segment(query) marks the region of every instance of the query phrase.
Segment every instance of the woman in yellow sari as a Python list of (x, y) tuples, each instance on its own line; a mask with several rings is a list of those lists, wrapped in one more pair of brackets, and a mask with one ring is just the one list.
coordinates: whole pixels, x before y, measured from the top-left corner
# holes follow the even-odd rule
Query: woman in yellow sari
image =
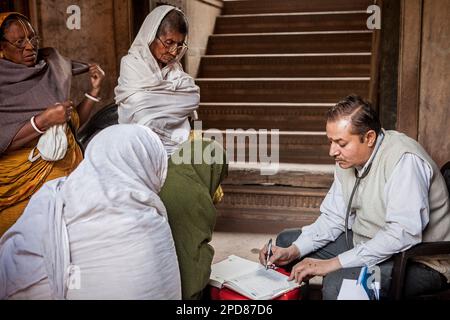
[(38, 49), (39, 39), (28, 18), (18, 13), (0, 13), (0, 194), (0, 237), (20, 217), (30, 198), (45, 182), (68, 174), (75, 169), (82, 159), (82, 152), (73, 134), (89, 117), (94, 103), (99, 101), (98, 97), (105, 74), (97, 64), (88, 65), (92, 88), (81, 103), (75, 107), (70, 99), (70, 89), (72, 72), (72, 62), (62, 56), (53, 48)]

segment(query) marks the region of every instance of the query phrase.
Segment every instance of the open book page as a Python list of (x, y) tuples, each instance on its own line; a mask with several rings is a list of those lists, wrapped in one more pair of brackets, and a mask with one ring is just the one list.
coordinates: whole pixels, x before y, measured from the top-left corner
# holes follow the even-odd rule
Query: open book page
[(212, 264), (210, 279), (209, 284), (216, 287), (221, 288), (226, 280), (232, 279), (238, 277), (243, 274), (250, 273), (259, 269), (260, 265), (258, 263), (233, 255), (231, 255), (226, 259), (213, 265)]
[(272, 269), (267, 270), (260, 264), (231, 254), (227, 259), (213, 265), (211, 274), (209, 284), (218, 288), (227, 287), (251, 299), (258, 300), (272, 299), (299, 286), (295, 281), (286, 281), (289, 277)]
[(258, 270), (253, 271), (229, 280), (224, 283), (224, 286), (229, 288), (251, 299), (258, 300), (266, 300), (275, 298), (291, 290), (300, 286), (299, 284), (294, 281), (288, 281), (288, 276), (271, 269), (266, 270), (263, 266), (259, 266)]

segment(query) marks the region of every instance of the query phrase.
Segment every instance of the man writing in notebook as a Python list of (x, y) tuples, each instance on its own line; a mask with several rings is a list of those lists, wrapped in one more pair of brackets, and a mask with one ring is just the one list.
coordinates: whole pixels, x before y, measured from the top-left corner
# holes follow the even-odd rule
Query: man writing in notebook
[[(391, 256), (421, 242), (450, 241), (450, 202), (445, 182), (437, 166), (419, 143), (396, 131), (383, 130), (377, 115), (369, 103), (356, 96), (349, 96), (328, 111), (326, 131), (330, 146), (329, 154), (336, 162), (334, 181), (320, 208), (321, 215), (314, 223), (301, 229), (288, 229), (278, 235), (268, 264), (282, 265), (293, 265), (290, 279), (300, 282), (317, 275), (324, 276), (322, 293), (323, 299), (336, 299), (343, 279), (357, 279), (362, 266), (379, 265), (381, 273), (381, 298), (386, 297), (389, 288), (393, 264)], [(450, 276), (450, 263), (447, 257), (434, 257), (429, 260), (420, 260), (408, 266), (405, 285), (406, 295), (415, 295), (439, 289), (445, 285)], [(260, 260), (264, 265), (267, 254), (267, 245), (260, 252)]]

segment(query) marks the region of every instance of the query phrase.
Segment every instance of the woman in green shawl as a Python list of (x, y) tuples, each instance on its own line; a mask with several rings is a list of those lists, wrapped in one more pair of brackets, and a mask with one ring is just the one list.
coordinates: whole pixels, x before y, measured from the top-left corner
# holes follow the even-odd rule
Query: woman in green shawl
[[(220, 145), (216, 141), (198, 140), (192, 140), (184, 143), (180, 149), (169, 159), (168, 174), (164, 185), (159, 195), (166, 207), (178, 258), (182, 285), (182, 299), (201, 299), (203, 290), (207, 285), (209, 280), (214, 250), (210, 244), (216, 220), (216, 210), (214, 204), (214, 199), (221, 182), (227, 173), (227, 167), (225, 153)], [(195, 164), (195, 143), (201, 144), (201, 148), (203, 159), (202, 164)], [(183, 158), (190, 161), (178, 161)]]

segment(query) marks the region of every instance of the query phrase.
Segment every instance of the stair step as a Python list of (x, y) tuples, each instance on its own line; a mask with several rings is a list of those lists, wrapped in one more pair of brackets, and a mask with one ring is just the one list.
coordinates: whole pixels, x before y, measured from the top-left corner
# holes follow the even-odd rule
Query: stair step
[[(329, 156), (329, 144), (325, 132), (275, 131), (240, 130), (217, 130), (211, 129), (202, 131), (205, 138), (215, 139), (226, 149), (228, 162), (264, 162), (264, 158), (280, 163), (305, 163), (328, 164), (334, 163), (333, 159)], [(274, 155), (278, 152), (278, 160)]]
[(260, 232), (278, 233), (285, 228), (300, 227), (310, 224), (315, 221), (319, 214), (319, 208), (333, 181), (334, 165), (300, 164), (279, 164), (279, 171), (273, 175), (261, 175), (261, 164), (255, 163), (229, 163), (228, 177), (221, 183), (225, 194), (222, 202), (217, 205), (219, 215), (217, 221), (215, 230), (242, 232)]
[(214, 78), (200, 78), (196, 80), (201, 89), (201, 102), (285, 102), (308, 103), (312, 102), (329, 103), (335, 103), (352, 92), (364, 96), (368, 96), (369, 84), (370, 78), (291, 78), (287, 79), (279, 78), (266, 78), (262, 79), (240, 78), (228, 78), (224, 79)]
[(198, 110), (199, 118), (202, 122), (202, 126), (206, 129), (213, 128), (222, 130), (231, 128), (254, 129), (278, 129), (284, 131), (323, 131), (326, 124), (325, 114), (330, 107), (334, 105), (333, 103), (326, 104), (298, 103), (201, 103)]
[(234, 1), (224, 1), (223, 15), (258, 13), (278, 13), (301, 12), (339, 11), (343, 11), (366, 10), (366, 8), (375, 2), (372, 0), (317, 0), (311, 1), (289, 0), (276, 1), (272, 0), (244, 0), (238, 1), (232, 0)]
[(303, 13), (260, 14), (219, 16), (216, 21), (215, 34), (234, 33), (282, 32), (320, 31), (353, 30), (367, 30), (366, 22), (370, 14), (365, 11), (335, 12)]
[(217, 56), (203, 56), (198, 75), (199, 78), (218, 77), (222, 78), (229, 77), (365, 77), (370, 76), (370, 67), (371, 57), (370, 53), (362, 53), (358, 54), (297, 54), (275, 55), (239, 55)]
[(362, 52), (371, 52), (372, 35), (372, 31), (335, 31), (333, 32), (300, 32), (278, 33), (268, 33), (258, 34), (252, 33), (248, 34), (231, 34), (213, 35), (209, 37), (207, 50), (207, 54), (211, 55), (238, 54), (272, 54), (295, 53), (319, 53)]
[(228, 169), (228, 175), (222, 183), (228, 185), (263, 185), (267, 186), (272, 185), (311, 188), (316, 188), (329, 189), (333, 183), (335, 165), (327, 164), (297, 164), (279, 163), (278, 170), (275, 174), (269, 175), (262, 175), (264, 168), (260, 163), (247, 163), (231, 162)]
[(319, 211), (320, 205), (327, 193), (328, 189), (314, 189), (293, 187), (275, 186), (241, 185), (226, 185), (222, 185), (225, 196), (220, 204), (217, 205), (218, 213), (218, 217), (216, 225), (216, 230), (231, 230), (236, 232), (247, 229), (248, 233), (257, 230), (261, 232), (271, 232), (276, 233), (285, 228), (299, 227), (310, 224), (316, 220), (319, 215)]

